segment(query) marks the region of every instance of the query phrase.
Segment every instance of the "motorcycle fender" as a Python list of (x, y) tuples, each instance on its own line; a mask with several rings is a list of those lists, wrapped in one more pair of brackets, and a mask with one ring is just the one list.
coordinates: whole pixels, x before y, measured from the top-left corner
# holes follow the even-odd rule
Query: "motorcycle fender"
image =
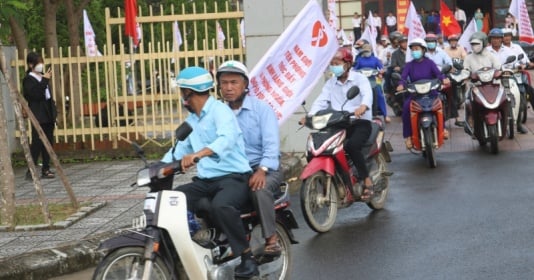
[(498, 112), (494, 111), (489, 111), (491, 112), (487, 112), (484, 116), (485, 121), (487, 125), (495, 125), (499, 120), (499, 116)]
[(433, 116), (431, 115), (426, 114), (421, 116), (420, 117), (420, 126), (423, 128), (427, 128), (431, 126), (433, 122)]
[(291, 229), (296, 229), (298, 228), (298, 224), (291, 210), (292, 209), (285, 209), (276, 213), (277, 217), (276, 216), (276, 221), (284, 228), (288, 235), (290, 239), (292, 244), (297, 244), (299, 243), (295, 238), (294, 234), (293, 234)]
[(335, 172), (335, 165), (334, 161), (332, 157), (324, 156), (320, 156), (322, 157), (316, 157), (311, 160), (306, 166), (302, 172), (299, 179), (303, 180), (307, 179), (309, 177), (319, 171), (323, 171), (333, 176), (334, 176)]
[(144, 247), (147, 237), (138, 233), (128, 232), (111, 238), (106, 240), (100, 244), (97, 250), (107, 250), (112, 251), (119, 248), (128, 247)]

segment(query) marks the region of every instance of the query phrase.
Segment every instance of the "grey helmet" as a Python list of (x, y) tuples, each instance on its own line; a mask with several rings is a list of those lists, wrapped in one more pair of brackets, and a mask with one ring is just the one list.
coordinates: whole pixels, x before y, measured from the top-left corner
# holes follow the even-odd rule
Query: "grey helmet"
[(470, 38), (469, 41), (471, 43), (482, 43), (482, 47), (486, 47), (488, 40), (487, 35), (483, 32), (478, 31), (474, 33), (473, 33)]

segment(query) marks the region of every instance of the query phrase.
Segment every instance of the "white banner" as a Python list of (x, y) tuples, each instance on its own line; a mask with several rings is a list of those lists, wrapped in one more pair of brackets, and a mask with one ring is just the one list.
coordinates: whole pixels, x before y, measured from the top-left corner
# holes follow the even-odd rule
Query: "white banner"
[(331, 27), (335, 30), (339, 29), (338, 28), (338, 20), (336, 10), (336, 0), (328, 0), (328, 11), (329, 13), (328, 18), (328, 22)]
[[(407, 14), (406, 19), (404, 26), (408, 29), (408, 45), (414, 38), (419, 38), (423, 39), (426, 37), (426, 33), (421, 22), (414, 6), (413, 2), (410, 2), (410, 6)], [(413, 60), (411, 56), (410, 48), (408, 48), (406, 54), (406, 62)]]
[(281, 125), (301, 104), (321, 77), (338, 49), (338, 45), (335, 32), (329, 25), (323, 14), (322, 10), (316, 0), (310, 0), (266, 53), (250, 73), (249, 94), (267, 102), (274, 110)]
[(176, 20), (173, 24), (173, 51), (177, 52), (179, 51), (179, 47), (183, 44), (182, 36), (180, 30), (179, 31), (179, 26), (177, 21)]
[(465, 29), (463, 33), (459, 39), (458, 44), (466, 49), (467, 53), (471, 51), (471, 46), (469, 41), (472, 34), (476, 32), (477, 30), (477, 26), (475, 20), (476, 19), (472, 19)]
[(84, 40), (85, 46), (86, 56), (91, 57), (98, 56), (102, 56), (102, 55), (98, 50), (98, 48), (96, 42), (96, 37), (94, 31), (90, 22), (88, 18), (86, 10), (84, 8), (83, 12), (84, 28)]
[(534, 43), (534, 34), (532, 26), (526, 5), (525, 0), (512, 0), (510, 5), (509, 12), (514, 16), (517, 21), (519, 29), (519, 40), (530, 43)]
[(224, 42), (226, 38), (222, 28), (219, 22), (217, 21), (216, 20), (217, 38), (217, 46), (218, 50), (223, 50), (224, 48)]
[(242, 46), (243, 48), (246, 47), (246, 41), (245, 30), (244, 19), (241, 19), (240, 24), (240, 37), (242, 42)]

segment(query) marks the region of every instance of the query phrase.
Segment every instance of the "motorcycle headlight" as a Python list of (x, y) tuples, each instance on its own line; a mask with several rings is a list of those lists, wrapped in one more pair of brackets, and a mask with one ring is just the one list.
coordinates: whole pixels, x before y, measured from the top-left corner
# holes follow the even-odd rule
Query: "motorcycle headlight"
[(137, 185), (139, 186), (143, 186), (147, 185), (151, 182), (150, 177), (149, 170), (150, 169), (146, 168), (138, 171), (137, 176)]
[(495, 70), (493, 69), (491, 69), (491, 70), (479, 72), (478, 74), (479, 78), (480, 81), (486, 83), (486, 82), (490, 82), (493, 79)]
[(327, 114), (318, 116), (313, 116), (312, 119), (312, 125), (314, 129), (318, 129), (318, 130), (322, 129), (327, 126), (328, 121), (332, 115), (332, 113)]
[(414, 85), (417, 93), (421, 94), (425, 94), (429, 92), (431, 88), (431, 82), (425, 82), (427, 83), (416, 84)]

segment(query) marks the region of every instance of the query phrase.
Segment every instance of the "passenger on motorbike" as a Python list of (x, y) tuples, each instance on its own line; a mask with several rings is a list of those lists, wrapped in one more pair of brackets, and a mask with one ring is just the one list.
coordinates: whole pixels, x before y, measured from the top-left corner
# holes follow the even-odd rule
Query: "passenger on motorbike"
[(278, 193), (280, 185), (283, 179), (279, 167), (279, 159), (280, 153), (278, 120), (272, 108), (266, 103), (253, 96), (248, 96), (248, 87), (249, 81), (248, 70), (245, 65), (240, 62), (231, 60), (223, 63), (218, 69), (216, 75), (218, 86), (224, 99), (233, 111), (243, 133), (246, 153), (253, 172), (249, 180), (250, 193), (254, 207), (261, 221), (263, 237), (266, 239), (264, 253), (271, 255), (280, 255), (281, 250), (276, 233), (276, 223), (274, 207), (274, 194)]
[[(402, 111), (403, 101), (403, 96), (396, 97), (393, 91), (398, 86), (397, 81), (391, 78), (391, 74), (394, 72), (401, 73), (406, 63), (407, 40), (407, 36), (401, 36), (397, 39), (399, 47), (393, 52), (390, 65), (388, 68), (385, 76), (388, 77), (385, 81), (384, 88), (385, 92), (389, 95), (387, 97), (388, 103), (392, 108), (395, 113), (399, 117)], [(386, 90), (387, 87), (390, 90)]]
[(452, 60), (444, 50), (438, 47), (438, 38), (435, 34), (431, 33), (430, 33), (425, 37), (425, 41), (427, 45), (428, 50), (426, 51), (425, 56), (431, 59), (438, 67), (441, 70), (442, 67), (446, 65), (452, 65)]
[(458, 45), (459, 38), (459, 34), (453, 34), (448, 37), (449, 46), (445, 46), (444, 50), (451, 59), (458, 58), (456, 59), (460, 59), (463, 61), (467, 55), (466, 51), (462, 46)]
[[(366, 68), (370, 68), (375, 69), (379, 71), (378, 77), (381, 77), (383, 70), (383, 66), (381, 62), (377, 57), (373, 55), (372, 48), (370, 44), (364, 44), (359, 51), (361, 55), (356, 58), (353, 69), (356, 70)], [(378, 106), (379, 112), (377, 112), (377, 115), (382, 115), (386, 123), (392, 122), (391, 120), (387, 115), (386, 101), (385, 100), (381, 84), (377, 84), (376, 81), (377, 77), (369, 77), (369, 79), (374, 80), (370, 82), (377, 85), (372, 89), (376, 91), (376, 100), (374, 100)]]
[[(500, 28), (492, 28), (488, 34), (488, 37), (490, 41), (490, 45), (485, 48), (498, 59), (501, 65), (504, 64), (509, 56), (515, 56), (514, 52), (508, 47), (503, 45), (504, 34)], [(517, 101), (513, 111), (515, 120), (518, 120), (518, 116), (519, 112), (518, 108), (520, 99), (520, 93), (515, 88), (511, 88), (516, 100)], [(517, 122), (517, 130), (519, 133), (526, 134), (528, 130), (521, 122)]]
[[(427, 44), (423, 39), (417, 38), (409, 43), (412, 58), (414, 59), (406, 64), (402, 73), (402, 79), (396, 91), (403, 91), (407, 82), (414, 82), (423, 79), (439, 79), (446, 85), (450, 83), (449, 79), (444, 75), (440, 71), (432, 60), (424, 55), (427, 49)], [(402, 115), (403, 125), (403, 135), (407, 149), (410, 149), (414, 146), (411, 140), (412, 130), (410, 116), (410, 110), (411, 96), (407, 96), (404, 103)], [(448, 132), (445, 128), (443, 134), (446, 140), (448, 137)], [(439, 95), (439, 92), (435, 91), (431, 94)]]
[(181, 164), (184, 171), (197, 163), (197, 175), (191, 183), (179, 186), (175, 189), (185, 193), (187, 200), (188, 211), (194, 212), (199, 200), (206, 197), (210, 199), (211, 203), (210, 219), (224, 232), (228, 239), (234, 257), (241, 256), (241, 264), (235, 268), (235, 275), (239, 277), (251, 277), (259, 274), (256, 262), (253, 257), (240, 216), (241, 210), (249, 200), (248, 191), (248, 183), (251, 171), (245, 152), (243, 136), (235, 116), (230, 108), (210, 95), (209, 90), (213, 88), (213, 79), (211, 75), (206, 69), (198, 67), (187, 67), (180, 72), (177, 81), (181, 94), (184, 107), (190, 112), (186, 120), (193, 128), (192, 132), (186, 140), (180, 142), (166, 153), (162, 159), (166, 163), (181, 159)]
[[(314, 102), (308, 114), (310, 117), (321, 110), (329, 108), (340, 111), (344, 103), (343, 111), (353, 112), (357, 119), (352, 127), (347, 128), (348, 142), (345, 148), (363, 180), (363, 193), (361, 197), (362, 201), (368, 201), (373, 196), (373, 183), (369, 175), (362, 149), (363, 146), (371, 134), (371, 123), (372, 115), (371, 111), (373, 100), (373, 93), (369, 82), (367, 78), (361, 74), (350, 70), (351, 68), (353, 59), (350, 50), (345, 48), (339, 48), (335, 55), (331, 60), (329, 69), (335, 75), (326, 82), (320, 94)], [(347, 101), (346, 94), (351, 87), (358, 86), (360, 90), (359, 95), (352, 99)], [(306, 118), (302, 118), (300, 123), (304, 123)]]

